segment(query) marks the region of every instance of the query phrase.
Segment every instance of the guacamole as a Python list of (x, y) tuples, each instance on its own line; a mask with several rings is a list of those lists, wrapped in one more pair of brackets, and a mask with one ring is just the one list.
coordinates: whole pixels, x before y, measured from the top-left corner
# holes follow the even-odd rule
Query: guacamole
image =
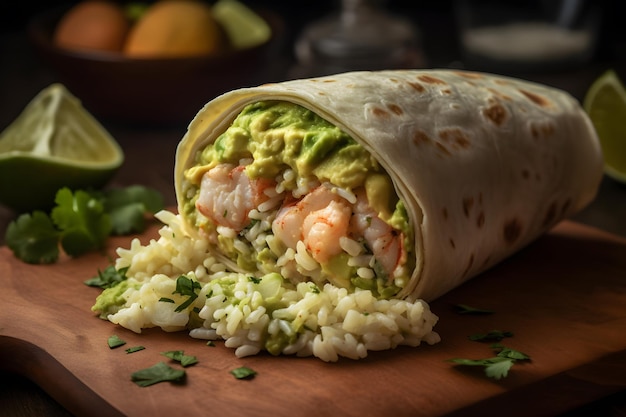
[[(292, 103), (279, 101), (263, 101), (247, 105), (226, 130), (211, 144), (198, 153), (195, 166), (185, 170), (185, 176), (191, 186), (190, 199), (183, 204), (186, 217), (207, 234), (216, 236), (214, 240), (220, 251), (244, 270), (252, 272), (258, 269), (263, 273), (272, 272), (265, 266), (277, 264), (277, 257), (267, 247), (248, 252), (238, 249), (235, 241), (256, 226), (254, 222), (239, 233), (239, 237), (225, 236), (217, 232), (217, 225), (196, 211), (196, 203), (200, 194), (200, 187), (204, 174), (221, 165), (243, 166), (246, 174), (251, 180), (264, 179), (279, 182), (286, 191), (294, 191), (303, 183), (314, 181), (330, 184), (350, 192), (363, 188), (369, 205), (382, 220), (402, 233), (404, 249), (412, 250), (412, 232), (404, 204), (398, 197), (391, 179), (374, 157), (348, 134), (308, 109)], [(378, 268), (377, 275), (380, 279), (370, 283), (357, 277), (356, 267), (347, 267), (345, 253), (322, 266), (323, 273), (333, 277), (333, 282), (341, 286), (355, 286), (372, 290), (380, 295), (390, 296), (398, 292), (408, 278), (401, 279), (396, 287), (393, 279)], [(289, 177), (283, 174), (288, 171), (294, 174)]]

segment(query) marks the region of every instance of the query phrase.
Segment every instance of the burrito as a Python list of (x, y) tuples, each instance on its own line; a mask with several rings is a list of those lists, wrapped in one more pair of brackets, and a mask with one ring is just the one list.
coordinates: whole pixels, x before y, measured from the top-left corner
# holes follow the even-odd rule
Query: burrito
[(602, 175), (602, 155), (592, 125), (574, 98), (562, 91), (524, 81), (482, 73), (447, 70), (400, 70), (373, 72), (352, 72), (319, 78), (288, 81), (231, 91), (208, 102), (191, 122), (177, 149), (174, 176), (178, 208), (156, 214), (164, 224), (158, 238), (143, 244), (136, 238), (128, 248), (118, 248), (115, 267), (125, 279), (102, 292), (92, 309), (110, 321), (137, 332), (156, 325), (166, 331), (188, 330), (191, 337), (224, 341), (240, 357), (266, 351), (274, 355), (290, 354), (336, 361), (339, 357), (362, 358), (370, 351), (391, 349), (401, 345), (436, 344), (441, 339), (434, 328), (438, 320), (428, 303), (519, 250), (561, 220), (581, 209), (593, 199)]
[(431, 301), (522, 248), (559, 221), (579, 210), (593, 200), (602, 175), (602, 159), (598, 140), (590, 122), (576, 100), (564, 92), (525, 81), (482, 73), (446, 70), (415, 71), (354, 72), (320, 78), (285, 82), (230, 92), (208, 103), (192, 122), (176, 153), (175, 181), (179, 209), (189, 232), (210, 241), (217, 254), (235, 270), (252, 274), (278, 273), (291, 282), (312, 281), (318, 284), (328, 283), (348, 289), (369, 289), (381, 298), (415, 297)]

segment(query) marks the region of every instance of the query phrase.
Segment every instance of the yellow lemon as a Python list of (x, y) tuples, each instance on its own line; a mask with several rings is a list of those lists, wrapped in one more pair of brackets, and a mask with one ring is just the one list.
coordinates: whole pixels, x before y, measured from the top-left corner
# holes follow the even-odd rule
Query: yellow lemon
[(591, 86), (585, 96), (583, 105), (595, 128), (599, 138), (604, 156), (605, 174), (621, 182), (626, 182), (626, 92), (623, 85), (615, 72), (610, 70), (599, 77)]
[(66, 186), (73, 189), (96, 189), (102, 187), (114, 174), (123, 162), (124, 156), (121, 147), (105, 129), (62, 84), (52, 84), (31, 100), (21, 113), (0, 135), (0, 203), (19, 211), (48, 208), (52, 206), (57, 191)]

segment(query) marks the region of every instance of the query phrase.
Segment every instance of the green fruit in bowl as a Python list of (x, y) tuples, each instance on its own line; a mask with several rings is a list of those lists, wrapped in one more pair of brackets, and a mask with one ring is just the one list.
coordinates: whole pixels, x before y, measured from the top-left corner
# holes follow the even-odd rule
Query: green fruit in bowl
[(112, 177), (123, 163), (124, 155), (120, 146), (106, 130), (62, 84), (53, 84), (37, 94), (22, 112), (0, 135), (0, 203), (20, 212), (48, 208), (53, 205), (56, 193), (60, 188), (67, 187), (74, 189), (98, 189), (105, 185)]

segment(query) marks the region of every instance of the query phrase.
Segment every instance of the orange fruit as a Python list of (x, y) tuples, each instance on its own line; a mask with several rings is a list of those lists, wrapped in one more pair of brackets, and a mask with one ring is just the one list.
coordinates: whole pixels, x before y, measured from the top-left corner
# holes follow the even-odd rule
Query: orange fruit
[(225, 43), (222, 28), (213, 16), (211, 7), (207, 4), (196, 0), (160, 0), (150, 6), (132, 28), (128, 36), (124, 49), (124, 53), (129, 56), (146, 58), (163, 57), (177, 57), (215, 54), (221, 50)]
[(122, 50), (130, 25), (121, 6), (107, 0), (86, 0), (74, 6), (65, 13), (57, 25), (52, 39), (56, 45), (63, 48), (77, 50), (94, 50), (118, 52)]

